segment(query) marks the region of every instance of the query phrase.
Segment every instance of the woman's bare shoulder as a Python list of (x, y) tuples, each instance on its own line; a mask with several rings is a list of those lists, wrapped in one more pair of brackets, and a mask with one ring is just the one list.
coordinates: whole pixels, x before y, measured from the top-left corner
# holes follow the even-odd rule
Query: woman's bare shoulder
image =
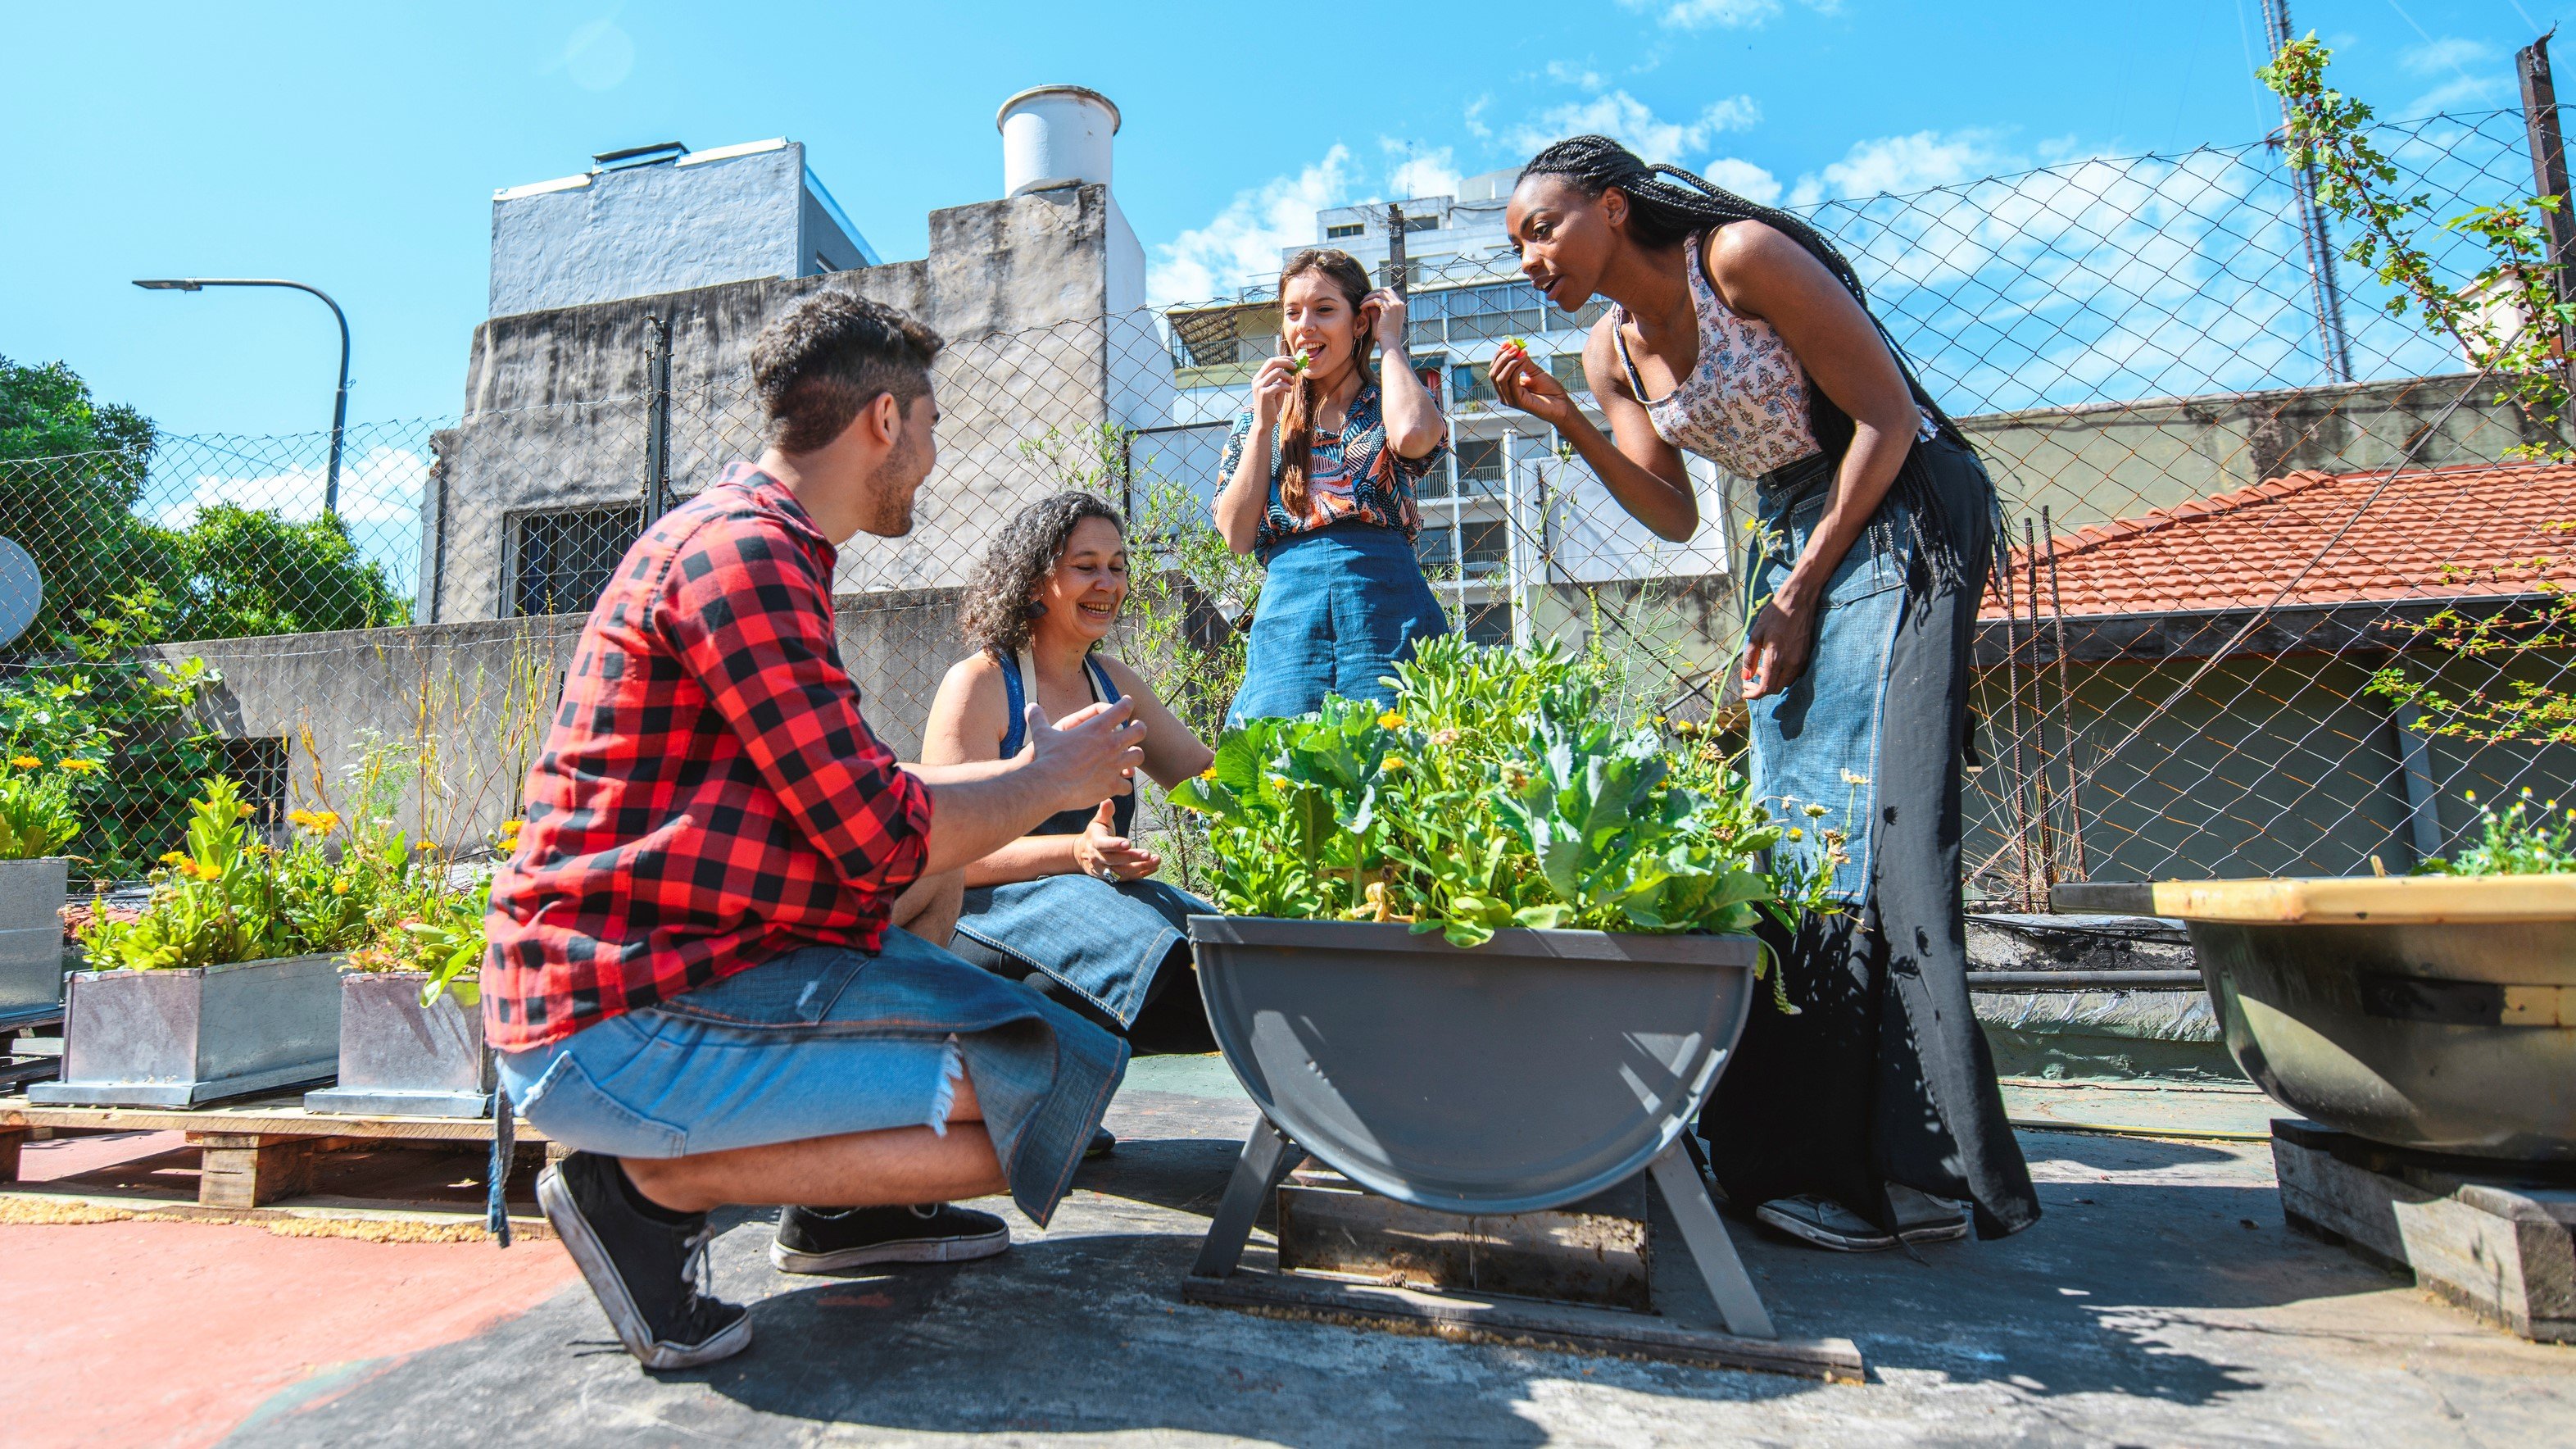
[(1131, 667), (1111, 654), (1100, 652), (1091, 657), (1118, 687), (1122, 695), (1134, 696), (1139, 695), (1159, 699), (1157, 692)]

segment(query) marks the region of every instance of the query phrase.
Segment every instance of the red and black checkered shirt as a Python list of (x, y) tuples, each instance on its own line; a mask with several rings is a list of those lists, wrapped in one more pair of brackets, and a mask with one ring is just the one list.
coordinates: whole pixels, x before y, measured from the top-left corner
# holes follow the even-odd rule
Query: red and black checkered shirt
[(891, 901), (922, 869), (931, 813), (930, 795), (871, 733), (836, 646), (830, 586), (837, 554), (786, 487), (746, 463), (734, 463), (715, 486), (657, 521), (626, 554), (585, 625), (546, 744), (529, 780), (519, 846), (494, 879), (482, 987), (489, 1044), (507, 1052), (559, 1040), (592, 1023), (665, 1000), (806, 944), (878, 949)]

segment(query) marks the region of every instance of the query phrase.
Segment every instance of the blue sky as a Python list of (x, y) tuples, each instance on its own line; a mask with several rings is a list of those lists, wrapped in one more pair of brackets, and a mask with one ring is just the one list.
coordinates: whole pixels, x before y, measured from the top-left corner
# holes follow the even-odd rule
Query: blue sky
[[(1931, 6), (1845, 0), (1679, 0), (1359, 6), (768, 4), (757, 7), (530, 0), (515, 5), (14, 6), (0, 76), (8, 219), (0, 243), (0, 355), (69, 362), (99, 389), (181, 432), (297, 432), (327, 425), (335, 337), (319, 304), (285, 292), (142, 293), (128, 278), (178, 274), (285, 275), (325, 287), (348, 309), (356, 337), (352, 419), (440, 417), (457, 411), (471, 329), (485, 311), (491, 190), (583, 170), (592, 151), (667, 139), (701, 148), (783, 134), (807, 143), (809, 161), (884, 256), (919, 256), (929, 209), (990, 198), (1000, 190), (994, 106), (1025, 85), (1071, 80), (1108, 92), (1124, 109), (1116, 188), (1168, 295), (1194, 295), (1306, 234), (1315, 206), (1441, 188), (1446, 178), (1518, 163), (1538, 141), (1597, 128), (1746, 188), (1796, 199), (1926, 186), (2060, 159), (2246, 142), (2277, 119), (2248, 74), (2261, 34), (2257, 0), (2172, 0), (2110, 8), (2011, 0)], [(2558, 17), (2551, 0), (2299, 0), (2293, 18), (2338, 47), (2337, 79), (2391, 116), (2514, 105), (2511, 50)]]

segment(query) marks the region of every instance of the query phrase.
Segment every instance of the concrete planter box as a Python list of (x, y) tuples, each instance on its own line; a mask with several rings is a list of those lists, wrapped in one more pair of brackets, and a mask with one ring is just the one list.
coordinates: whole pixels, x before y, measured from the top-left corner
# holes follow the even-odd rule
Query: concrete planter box
[(336, 954), (319, 954), (202, 968), (74, 973), (69, 980), (61, 1081), (30, 1085), (29, 1100), (49, 1105), (189, 1107), (213, 1100), (329, 1079), (336, 1068), (342, 993)]
[(494, 1080), (492, 1060), (484, 1045), (481, 1013), (444, 994), (430, 1007), (420, 1005), (420, 994), (429, 977), (424, 972), (349, 972), (342, 974), (337, 1084), (305, 1095), (308, 1112), (479, 1118), (490, 1111)]
[(2186, 920), (2229, 1050), (2248, 1077), (2283, 1105), (2319, 1123), (2390, 1146), (2506, 1162), (2576, 1163), (2576, 875), (2475, 878), (2421, 877), (2162, 882), (2153, 887), (2154, 914)]
[(57, 856), (30, 860), (0, 861), (0, 1021), (47, 1016), (59, 1007), (63, 998), (62, 927), (59, 911), (65, 901), (68, 861)]
[(1462, 1215), (1516, 1214), (1558, 1208), (1629, 1181), (1674, 1143), (1696, 1117), (1742, 1030), (1753, 1000), (1753, 938), (1506, 929), (1473, 951), (1399, 925), (1201, 916), (1188, 921), (1209, 1020), (1228, 1062), (1265, 1116), (1299, 1145), (1364, 1188), (1409, 1205)]

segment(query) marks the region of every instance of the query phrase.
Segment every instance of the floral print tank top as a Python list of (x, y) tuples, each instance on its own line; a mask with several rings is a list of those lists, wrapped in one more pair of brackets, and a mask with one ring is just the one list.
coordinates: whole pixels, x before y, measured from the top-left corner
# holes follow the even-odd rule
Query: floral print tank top
[(1717, 295), (1705, 271), (1704, 231), (1688, 239), (1686, 269), (1697, 320), (1698, 354), (1694, 368), (1665, 398), (1649, 401), (1623, 332), (1630, 318), (1623, 307), (1613, 307), (1614, 339), (1633, 392), (1646, 409), (1655, 432), (1671, 445), (1705, 457), (1737, 476), (1752, 479), (1821, 452), (1809, 416), (1809, 380), (1794, 354), (1769, 323), (1732, 312)]

